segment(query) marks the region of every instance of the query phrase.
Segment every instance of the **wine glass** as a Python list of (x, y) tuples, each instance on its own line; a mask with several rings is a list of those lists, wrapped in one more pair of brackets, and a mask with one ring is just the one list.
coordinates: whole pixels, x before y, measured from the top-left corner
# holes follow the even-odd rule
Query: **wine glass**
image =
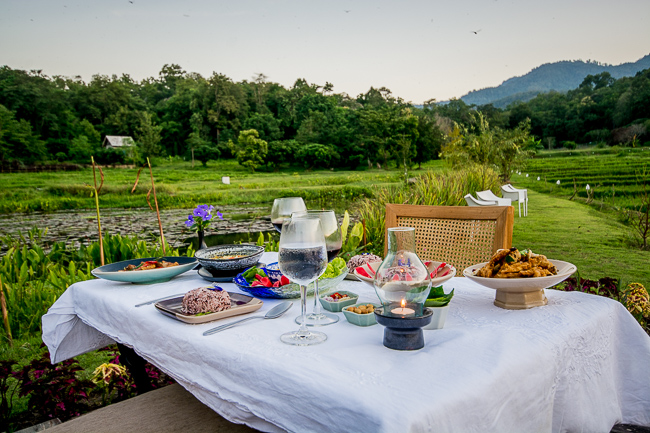
[[(309, 210), (307, 211), (293, 212), (292, 219), (315, 216), (320, 219), (321, 225), (325, 238), (328, 262), (331, 262), (338, 254), (342, 247), (342, 240), (341, 231), (335, 214), (333, 210)], [(313, 312), (305, 317), (307, 326), (322, 326), (332, 324), (338, 322), (339, 318), (337, 315), (321, 311), (321, 305), (319, 299), (319, 295), (318, 278), (314, 283), (314, 303)], [(295, 319), (298, 324), (302, 324), (302, 315)]]
[(271, 221), (275, 229), (280, 233), (282, 229), (282, 225), (284, 220), (291, 217), (292, 212), (301, 211), (305, 211), (306, 207), (302, 198), (300, 197), (286, 197), (275, 199), (271, 211)]
[(279, 245), (278, 261), (281, 272), (292, 281), (300, 285), (302, 322), (298, 331), (282, 334), (281, 339), (284, 343), (303, 346), (323, 343), (327, 338), (325, 333), (314, 331), (310, 331), (305, 324), (306, 308), (306, 295), (307, 285), (318, 278), (325, 272), (327, 265), (327, 254), (325, 240), (319, 218), (315, 216), (307, 216), (299, 219), (287, 219), (283, 224)]

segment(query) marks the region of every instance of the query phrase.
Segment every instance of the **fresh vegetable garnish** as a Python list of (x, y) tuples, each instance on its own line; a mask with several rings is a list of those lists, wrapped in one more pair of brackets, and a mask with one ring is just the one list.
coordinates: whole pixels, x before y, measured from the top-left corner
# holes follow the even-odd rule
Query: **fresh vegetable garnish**
[[(447, 266), (447, 263), (442, 262), (434, 271), (431, 272), (430, 277), (432, 278), (436, 278), (438, 273), (439, 272)], [(440, 275), (441, 277), (447, 274), (450, 271), (448, 271), (441, 275)]]
[(355, 268), (355, 272), (364, 277), (368, 278), (372, 278), (366, 270), (364, 266), (366, 265), (359, 267)]
[(263, 269), (255, 267), (251, 267), (242, 274), (242, 275), (246, 281), (250, 284), (255, 280), (256, 276), (256, 275), (260, 275), (264, 277), (266, 277), (267, 276)]
[[(279, 278), (267, 275), (262, 268), (253, 267), (243, 272), (242, 276), (246, 281), (250, 287), (257, 287), (261, 286), (266, 287), (272, 287), (277, 288), (285, 285), (290, 284), (290, 280), (282, 274)], [(333, 278), (341, 274), (347, 268), (344, 260), (340, 258), (335, 258), (328, 266), (325, 272), (320, 279), (324, 278)], [(327, 277), (328, 271), (330, 276)]]
[(319, 279), (320, 280), (327, 278), (334, 278), (341, 274), (346, 266), (345, 260), (339, 257), (332, 260), (332, 262), (328, 263), (326, 270)]
[(427, 298), (425, 302), (425, 307), (442, 307), (448, 305), (450, 301), (453, 297), (454, 289), (448, 294), (444, 294), (443, 286), (438, 286), (436, 287), (432, 287)]

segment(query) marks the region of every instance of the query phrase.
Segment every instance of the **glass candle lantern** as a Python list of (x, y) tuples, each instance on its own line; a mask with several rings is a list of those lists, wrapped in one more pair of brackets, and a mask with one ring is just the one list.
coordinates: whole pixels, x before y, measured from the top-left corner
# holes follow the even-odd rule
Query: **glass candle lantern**
[(374, 287), (383, 307), (383, 314), (390, 317), (421, 317), (423, 313), (423, 307), (431, 287), (431, 279), (427, 268), (416, 254), (415, 245), (415, 229), (408, 227), (388, 228), (388, 253), (376, 272), (374, 282)]

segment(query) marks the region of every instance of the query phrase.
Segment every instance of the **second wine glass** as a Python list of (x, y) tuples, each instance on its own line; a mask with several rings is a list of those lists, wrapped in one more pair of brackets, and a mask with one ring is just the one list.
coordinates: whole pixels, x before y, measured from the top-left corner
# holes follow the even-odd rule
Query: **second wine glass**
[[(291, 219), (311, 218), (315, 217), (319, 218), (325, 239), (327, 254), (327, 259), (330, 263), (338, 254), (342, 247), (342, 240), (341, 231), (334, 210), (307, 210), (309, 211), (294, 212)], [(332, 324), (338, 322), (339, 318), (337, 315), (322, 311), (319, 296), (318, 279), (314, 281), (314, 303), (313, 312), (305, 316), (306, 326), (323, 326)], [(300, 316), (295, 319), (298, 324), (302, 323), (303, 317)]]

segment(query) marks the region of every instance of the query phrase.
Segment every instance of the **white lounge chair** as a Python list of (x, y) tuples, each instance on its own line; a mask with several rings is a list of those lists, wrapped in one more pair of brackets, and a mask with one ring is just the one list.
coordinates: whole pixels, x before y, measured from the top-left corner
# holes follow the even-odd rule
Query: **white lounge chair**
[(464, 197), (468, 206), (496, 206), (499, 204), (495, 201), (486, 201), (474, 198), (471, 194), (468, 194)]
[(511, 199), (507, 198), (502, 198), (497, 196), (490, 190), (486, 190), (477, 192), (476, 191), (476, 196), (480, 199), (486, 201), (496, 201), (499, 206), (512, 206)]
[(527, 189), (518, 189), (509, 184), (505, 185), (501, 186), (502, 197), (511, 199), (513, 201), (517, 201), (519, 209), (519, 215), (521, 218), (521, 204), (524, 203), (524, 216), (527, 216), (528, 210), (528, 204)]

